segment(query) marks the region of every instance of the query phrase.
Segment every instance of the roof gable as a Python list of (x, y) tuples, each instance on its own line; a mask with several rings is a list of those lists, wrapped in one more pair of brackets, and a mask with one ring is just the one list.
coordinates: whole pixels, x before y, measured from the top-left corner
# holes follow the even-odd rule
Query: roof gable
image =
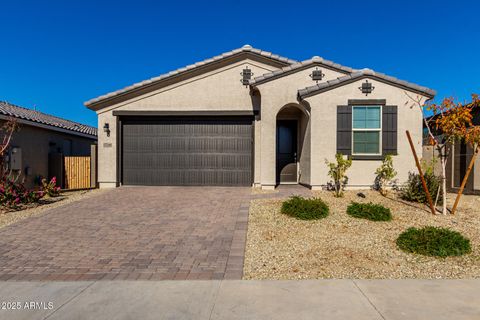
[(422, 94), (432, 99), (436, 95), (436, 91), (423, 86), (422, 86), (380, 73), (374, 71), (370, 69), (363, 69), (336, 79), (316, 84), (316, 85), (305, 88), (298, 91), (298, 95), (300, 99), (303, 99), (347, 84), (366, 78), (376, 79), (376, 80), (415, 92)]
[(251, 81), (250, 80), (250, 85), (256, 86), (257, 85), (277, 79), (294, 73), (300, 71), (307, 69), (313, 66), (320, 66), (339, 72), (346, 74), (349, 74), (357, 70), (344, 66), (322, 58), (318, 56), (315, 56), (310, 59), (287, 66), (275, 71), (264, 74), (262, 76), (256, 77)]
[(222, 54), (170, 72), (132, 85), (124, 88), (90, 100), (83, 104), (94, 111), (102, 108), (158, 89), (171, 84), (203, 73), (232, 63), (246, 59), (250, 59), (261, 62), (280, 68), (297, 62), (297, 61), (268, 52), (246, 45), (242, 47)]

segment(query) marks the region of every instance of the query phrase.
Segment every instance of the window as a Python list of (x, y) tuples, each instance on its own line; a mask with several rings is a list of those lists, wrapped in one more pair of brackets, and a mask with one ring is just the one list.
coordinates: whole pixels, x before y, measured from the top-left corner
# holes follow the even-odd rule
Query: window
[(381, 151), (380, 147), (381, 143), (381, 129), (382, 125), (381, 120), (381, 106), (353, 106), (352, 115), (352, 133), (353, 155), (380, 155)]

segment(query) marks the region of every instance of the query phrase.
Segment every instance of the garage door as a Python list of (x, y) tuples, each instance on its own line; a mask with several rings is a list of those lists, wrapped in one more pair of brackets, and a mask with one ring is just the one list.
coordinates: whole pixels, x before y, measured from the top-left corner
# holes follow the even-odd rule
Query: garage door
[(124, 185), (200, 185), (249, 186), (252, 182), (252, 120), (247, 118), (217, 118), (213, 119), (201, 118), (194, 119), (176, 118), (161, 118), (157, 119), (122, 119), (122, 180)]

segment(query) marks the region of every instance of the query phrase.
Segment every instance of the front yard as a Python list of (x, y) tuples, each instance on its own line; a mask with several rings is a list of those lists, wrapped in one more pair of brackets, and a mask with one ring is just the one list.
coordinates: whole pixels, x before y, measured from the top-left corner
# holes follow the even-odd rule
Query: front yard
[(41, 213), (48, 209), (55, 208), (90, 196), (102, 192), (98, 189), (92, 189), (90, 190), (68, 191), (61, 192), (59, 196), (55, 197), (46, 197), (41, 199), (37, 202), (24, 205), (20, 205), (17, 209), (9, 209), (4, 207), (0, 208), (0, 228), (4, 227), (24, 219)]
[[(330, 206), (330, 213), (325, 219), (305, 221), (282, 214), (280, 210), (283, 199), (260, 199), (252, 201), (250, 209), (244, 272), (244, 279), (297, 279), (342, 278), (364, 279), (375, 278), (480, 278), (480, 196), (463, 196), (457, 215), (433, 216), (425, 206), (404, 201), (391, 194), (386, 198), (373, 191), (363, 192), (367, 198), (360, 198), (355, 191), (347, 191), (344, 198), (335, 198), (331, 192), (322, 191), (312, 193), (322, 199)], [(437, 258), (403, 252), (397, 248), (396, 240), (401, 233), (410, 227), (422, 227), (435, 226), (448, 228), (460, 232), (471, 241), (472, 253), (459, 257)], [(355, 218), (346, 214), (346, 210), (351, 201), (379, 203), (391, 209), (393, 220), (381, 222)]]

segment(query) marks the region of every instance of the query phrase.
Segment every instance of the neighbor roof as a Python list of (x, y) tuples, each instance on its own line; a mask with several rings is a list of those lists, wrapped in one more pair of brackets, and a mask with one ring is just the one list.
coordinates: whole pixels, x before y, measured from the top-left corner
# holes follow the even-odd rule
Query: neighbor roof
[(78, 134), (91, 136), (92, 138), (96, 138), (97, 134), (97, 128), (64, 119), (40, 112), (15, 105), (4, 101), (0, 101), (0, 116), (12, 117), (30, 122), (32, 122), (32, 125), (38, 124), (60, 129), (70, 131), (74, 134)]
[(257, 85), (263, 83), (282, 77), (286, 75), (291, 74), (314, 65), (322, 65), (328, 68), (336, 70), (347, 74), (357, 70), (344, 66), (322, 58), (323, 57), (315, 56), (310, 59), (302, 61), (268, 73), (261, 75), (263, 76), (256, 77), (252, 80), (250, 82), (251, 85)]
[(136, 83), (130, 86), (124, 88), (98, 97), (83, 103), (88, 107), (100, 102), (135, 90), (155, 83), (196, 69), (243, 53), (250, 53), (282, 63), (285, 65), (297, 63), (297, 61), (284, 57), (269, 52), (254, 48), (249, 45), (244, 45), (243, 47), (229, 51), (215, 57), (201, 61), (156, 77)]
[(384, 74), (376, 72), (370, 69), (362, 69), (336, 79), (317, 84), (298, 91), (299, 97), (303, 99), (331, 89), (340, 86), (365, 78), (372, 78), (382, 82), (385, 82), (408, 89), (412, 91), (420, 93), (432, 98), (436, 95), (436, 91), (423, 86), (422, 86), (392, 77)]

